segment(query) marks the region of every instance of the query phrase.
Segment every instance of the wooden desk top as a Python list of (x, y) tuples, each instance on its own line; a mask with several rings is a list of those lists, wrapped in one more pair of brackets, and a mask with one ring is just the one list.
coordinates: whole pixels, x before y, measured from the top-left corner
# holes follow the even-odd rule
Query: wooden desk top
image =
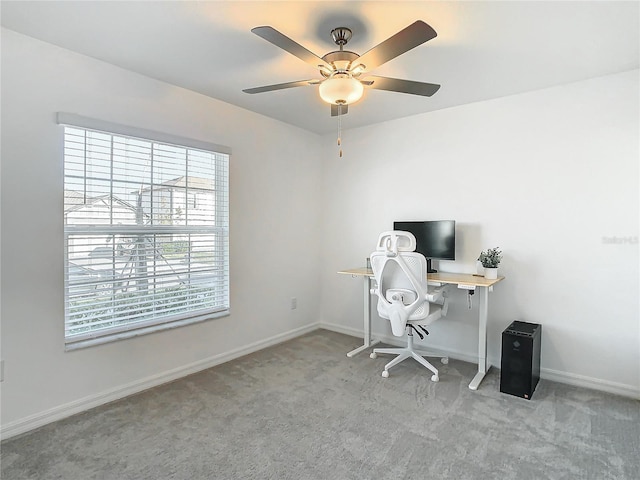
[(361, 267), (359, 268), (342, 270), (337, 272), (339, 274), (346, 274), (356, 276), (368, 276), (372, 277), (373, 276), (373, 272), (371, 268)]
[[(455, 273), (439, 272), (437, 273), (429, 273), (427, 277), (429, 281), (449, 284), (466, 285), (485, 287), (491, 286), (503, 280), (505, 277), (501, 276), (496, 279), (487, 279), (481, 276), (477, 275), (461, 273)], [(372, 269), (364, 267), (349, 269), (338, 271), (339, 274), (346, 274), (354, 276), (367, 276), (372, 277), (373, 273)]]
[(426, 277), (431, 281), (452, 284), (458, 284), (488, 287), (493, 285), (503, 280), (506, 277), (500, 276), (495, 279), (487, 279), (483, 276), (471, 274), (439, 272), (437, 273), (431, 273)]

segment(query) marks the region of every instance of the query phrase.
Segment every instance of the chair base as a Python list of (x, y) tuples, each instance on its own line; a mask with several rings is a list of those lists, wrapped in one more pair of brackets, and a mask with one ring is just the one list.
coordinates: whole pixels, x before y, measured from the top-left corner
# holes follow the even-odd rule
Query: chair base
[[(413, 336), (411, 332), (409, 332), (407, 346), (400, 348), (377, 348), (370, 354), (370, 358), (376, 358), (378, 353), (383, 354), (393, 354), (398, 355), (394, 359), (385, 366), (382, 376), (386, 378), (389, 376), (389, 369), (408, 358), (412, 358), (432, 372), (433, 372), (431, 379), (434, 383), (439, 381), (438, 370), (428, 361), (423, 357), (439, 357), (435, 353), (415, 349), (413, 343)], [(444, 365), (448, 363), (448, 357), (441, 357), (441, 361)]]

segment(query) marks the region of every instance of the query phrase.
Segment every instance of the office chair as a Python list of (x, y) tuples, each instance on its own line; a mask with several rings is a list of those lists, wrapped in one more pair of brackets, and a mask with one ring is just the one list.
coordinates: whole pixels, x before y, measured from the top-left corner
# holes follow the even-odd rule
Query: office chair
[[(438, 370), (423, 356), (440, 356), (433, 353), (414, 349), (413, 335), (415, 331), (420, 338), (424, 338), (422, 333), (429, 334), (425, 327), (446, 314), (448, 306), (446, 295), (446, 285), (429, 293), (427, 285), (427, 262), (423, 255), (414, 251), (416, 247), (416, 239), (412, 233), (400, 231), (389, 231), (380, 234), (377, 246), (370, 259), (376, 283), (371, 293), (378, 296), (377, 309), (379, 316), (390, 321), (393, 335), (401, 338), (407, 329), (407, 346), (402, 348), (375, 348), (371, 354), (370, 358), (376, 358), (377, 354), (394, 354), (398, 356), (387, 364), (381, 376), (389, 377), (389, 369), (408, 358), (413, 358), (433, 373), (431, 381), (439, 382)], [(441, 357), (441, 363), (448, 364), (448, 357)]]

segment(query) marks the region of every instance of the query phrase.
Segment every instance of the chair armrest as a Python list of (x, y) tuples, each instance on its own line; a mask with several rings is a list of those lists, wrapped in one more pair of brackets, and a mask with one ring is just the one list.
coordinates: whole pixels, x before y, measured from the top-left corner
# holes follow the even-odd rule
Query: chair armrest
[(441, 304), (445, 296), (445, 286), (443, 286), (429, 290), (426, 295), (426, 300), (432, 303), (436, 303)]
[(427, 292), (426, 298), (428, 302), (437, 304), (442, 306), (441, 311), (442, 316), (446, 316), (448, 311), (448, 303), (449, 305), (448, 296), (448, 285), (442, 285), (442, 286), (432, 290), (428, 294)]

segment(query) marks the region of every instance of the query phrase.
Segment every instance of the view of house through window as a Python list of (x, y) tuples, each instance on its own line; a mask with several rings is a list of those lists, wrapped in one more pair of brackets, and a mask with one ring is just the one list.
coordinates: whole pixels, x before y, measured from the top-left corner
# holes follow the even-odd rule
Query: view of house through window
[(64, 139), (65, 315), (65, 337), (67, 343), (85, 342), (96, 337), (112, 336), (118, 338), (131, 331), (151, 330), (228, 313), (229, 307), (228, 224), (228, 155), (65, 125)]

